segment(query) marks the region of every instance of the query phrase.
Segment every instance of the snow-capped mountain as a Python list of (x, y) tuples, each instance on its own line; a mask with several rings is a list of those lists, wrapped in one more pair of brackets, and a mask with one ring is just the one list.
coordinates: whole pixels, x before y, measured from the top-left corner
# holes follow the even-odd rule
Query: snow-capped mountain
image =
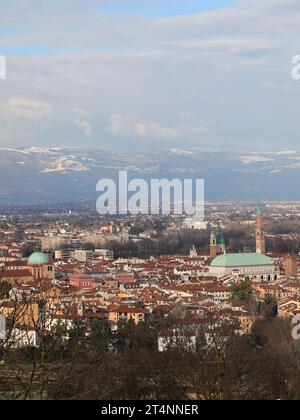
[(96, 184), (100, 178), (117, 178), (119, 170), (128, 170), (129, 176), (147, 179), (153, 178), (204, 178), (206, 182), (206, 198), (210, 200), (216, 199), (221, 200), (229, 199), (246, 200), (300, 200), (300, 191), (297, 187), (297, 182), (300, 178), (300, 153), (292, 151), (257, 153), (215, 152), (196, 150), (184, 150), (174, 149), (161, 153), (128, 154), (98, 150), (82, 150), (66, 148), (41, 148), (33, 147), (21, 149), (0, 149), (0, 202), (25, 201), (39, 201), (92, 199), (97, 197)]

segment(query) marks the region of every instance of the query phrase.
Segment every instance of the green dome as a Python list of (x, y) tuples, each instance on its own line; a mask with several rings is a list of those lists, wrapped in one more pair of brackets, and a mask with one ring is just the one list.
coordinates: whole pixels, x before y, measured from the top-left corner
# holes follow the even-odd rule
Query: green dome
[(220, 267), (225, 268), (223, 267), (229, 268), (253, 266), (263, 266), (274, 265), (273, 261), (269, 258), (261, 254), (257, 253), (242, 253), (238, 254), (225, 254), (215, 258), (212, 262), (211, 267)]
[(217, 243), (217, 244), (221, 245), (225, 245), (226, 243), (225, 244), (225, 239), (223, 235), (222, 235), (218, 238)]
[(29, 257), (28, 264), (47, 264), (49, 263), (49, 259), (47, 255), (41, 252), (35, 252)]

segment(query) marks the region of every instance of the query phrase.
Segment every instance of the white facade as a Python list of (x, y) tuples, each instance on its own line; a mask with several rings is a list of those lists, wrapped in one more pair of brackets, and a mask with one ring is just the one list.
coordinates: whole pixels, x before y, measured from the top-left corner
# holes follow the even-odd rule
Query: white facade
[(266, 256), (258, 253), (251, 253), (229, 254), (226, 253), (213, 260), (209, 270), (210, 274), (217, 277), (232, 276), (247, 276), (251, 278), (260, 278), (261, 280), (272, 281), (277, 279), (279, 275), (275, 267), (274, 261)]
[(209, 273), (213, 275), (218, 277), (222, 277), (228, 275), (241, 275), (257, 277), (257, 276), (262, 277), (260, 276), (266, 277), (269, 275), (273, 276), (277, 274), (274, 265), (258, 266), (244, 266), (238, 267), (240, 266), (224, 267), (210, 267)]
[(185, 334), (176, 330), (175, 330), (169, 333), (169, 335), (163, 336), (158, 337), (158, 350), (160, 353), (165, 352), (171, 349), (172, 348), (183, 348), (186, 350), (192, 351), (196, 351), (196, 343), (197, 339), (196, 335), (183, 335)]
[(38, 336), (36, 331), (32, 329), (24, 327), (25, 328), (19, 327), (20, 328), (15, 327), (11, 332), (9, 338), (8, 336), (9, 343), (13, 344), (12, 345), (12, 348), (19, 348), (34, 347), (38, 347)]

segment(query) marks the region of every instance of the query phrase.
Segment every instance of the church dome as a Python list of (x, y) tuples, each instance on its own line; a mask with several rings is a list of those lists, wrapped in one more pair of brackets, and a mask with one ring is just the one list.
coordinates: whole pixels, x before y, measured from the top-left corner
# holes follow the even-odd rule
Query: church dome
[(225, 254), (216, 258), (212, 262), (211, 267), (224, 267), (228, 268), (230, 267), (234, 268), (239, 267), (263, 266), (267, 266), (274, 265), (274, 262), (268, 257), (261, 254), (255, 253), (241, 253), (239, 254)]
[(47, 255), (41, 252), (35, 252), (29, 257), (28, 264), (32, 265), (37, 264), (47, 264), (49, 263), (49, 259)]
[(225, 245), (225, 239), (223, 235), (219, 236), (219, 237), (217, 241), (217, 244), (221, 245)]

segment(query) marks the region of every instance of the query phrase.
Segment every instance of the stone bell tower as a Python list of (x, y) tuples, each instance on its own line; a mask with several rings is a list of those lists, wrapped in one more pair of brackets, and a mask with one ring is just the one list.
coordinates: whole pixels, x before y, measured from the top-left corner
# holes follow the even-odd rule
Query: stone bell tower
[(215, 258), (217, 255), (217, 239), (216, 232), (214, 231), (211, 232), (210, 243), (210, 256), (211, 258)]
[(256, 227), (256, 252), (260, 254), (265, 255), (266, 253), (266, 249), (265, 236), (263, 226), (263, 218), (261, 210), (257, 210)]

